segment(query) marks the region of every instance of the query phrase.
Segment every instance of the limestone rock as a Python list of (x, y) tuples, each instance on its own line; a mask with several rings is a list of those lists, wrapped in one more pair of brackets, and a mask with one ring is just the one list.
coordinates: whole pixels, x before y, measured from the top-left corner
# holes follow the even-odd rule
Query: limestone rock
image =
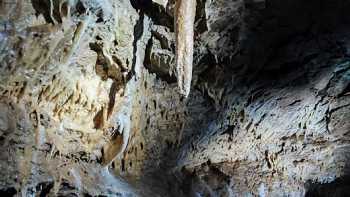
[[(349, 2), (344, 0), (320, 1), (286, 0), (199, 0), (195, 1), (123, 0), (34, 0), (4, 1), (0, 2), (0, 196), (274, 196), (346, 196), (349, 190), (350, 72)], [(187, 98), (180, 95), (177, 80), (179, 78), (182, 92)]]
[(189, 95), (190, 90), (191, 86), (192, 74), (193, 52), (194, 23), (196, 10), (196, 0), (179, 0), (174, 4), (176, 4), (175, 9), (175, 24), (176, 46), (176, 68), (178, 85), (180, 93), (186, 97)]
[(151, 31), (152, 33), (152, 38), (148, 42), (146, 50), (146, 55), (144, 65), (151, 73), (155, 73), (158, 77), (170, 83), (176, 81), (175, 76), (175, 57), (174, 53), (175, 49), (175, 37), (174, 33), (170, 32), (170, 29), (163, 26), (154, 25)]

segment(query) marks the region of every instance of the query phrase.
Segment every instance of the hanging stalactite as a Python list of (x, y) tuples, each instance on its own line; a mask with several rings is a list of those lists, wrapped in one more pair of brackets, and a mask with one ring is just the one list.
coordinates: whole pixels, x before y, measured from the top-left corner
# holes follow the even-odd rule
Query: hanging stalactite
[(175, 22), (176, 44), (176, 69), (178, 82), (178, 86), (181, 94), (187, 97), (190, 91), (192, 75), (193, 51), (194, 22), (195, 18), (196, 8), (196, 0), (176, 0), (175, 15)]

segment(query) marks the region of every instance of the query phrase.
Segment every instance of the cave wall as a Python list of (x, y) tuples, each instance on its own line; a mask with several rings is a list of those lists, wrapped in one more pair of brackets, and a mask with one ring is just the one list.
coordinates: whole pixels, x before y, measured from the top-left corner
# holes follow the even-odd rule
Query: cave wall
[(350, 112), (350, 17), (347, 12), (350, 8), (350, 2), (343, 0), (280, 1), (276, 0), (197, 0), (194, 34), (194, 53), (191, 91), (188, 98), (184, 98), (177, 87), (176, 58), (176, 28), (174, 24), (175, 0), (116, 0), (0, 0), (0, 176), (0, 195), (45, 196), (297, 196), (341, 196), (348, 193)]
[[(179, 96), (175, 92), (175, 85), (166, 83), (150, 72), (143, 66), (147, 43), (151, 38), (157, 42), (165, 42), (162, 31), (168, 31), (162, 26), (159, 31), (149, 17), (139, 10), (134, 8), (130, 1), (55, 1), (29, 0), (25, 1), (1, 1), (1, 114), (1, 191), (21, 194), (25, 196), (37, 194), (50, 195), (136, 195), (139, 191), (112, 174), (117, 173), (129, 178), (131, 183), (136, 184), (147, 169), (151, 170), (159, 161), (166, 150), (178, 143), (178, 132), (182, 124), (184, 108)], [(163, 58), (162, 52), (170, 54), (169, 50), (164, 50), (156, 44), (152, 53), (154, 58)], [(159, 39), (153, 38), (156, 33)]]
[[(189, 195), (217, 196), (347, 196), (348, 181), (341, 181), (337, 190), (337, 183), (326, 185), (347, 178), (349, 170), (349, 96), (349, 33), (349, 17), (345, 14), (350, 4), (345, 1), (282, 1), (207, 1), (205, 7), (207, 30), (199, 36), (197, 50), (196, 79), (188, 105), (189, 113), (184, 133), (188, 134), (189, 142), (182, 148), (177, 165), (184, 175), (181, 180)], [(207, 47), (201, 47), (204, 41)]]

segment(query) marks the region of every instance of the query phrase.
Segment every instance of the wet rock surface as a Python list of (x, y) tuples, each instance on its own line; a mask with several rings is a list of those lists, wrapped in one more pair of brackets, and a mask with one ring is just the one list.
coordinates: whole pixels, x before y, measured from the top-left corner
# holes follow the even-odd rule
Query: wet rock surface
[(345, 196), (349, 193), (350, 71), (350, 2), (343, 0), (328, 1), (274, 0), (197, 0), (194, 27), (194, 51), (190, 95), (186, 98), (179, 94), (176, 58), (177, 36), (187, 34), (174, 26), (176, 14), (175, 0), (130, 0), (34, 0), (6, 1), (0, 3), (0, 196), (237, 196)]

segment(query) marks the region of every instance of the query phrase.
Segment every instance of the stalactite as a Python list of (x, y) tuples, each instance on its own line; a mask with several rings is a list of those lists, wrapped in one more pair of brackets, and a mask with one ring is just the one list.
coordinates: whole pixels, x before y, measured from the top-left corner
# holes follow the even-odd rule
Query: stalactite
[(176, 44), (176, 69), (178, 81), (178, 86), (181, 94), (186, 97), (189, 95), (191, 84), (192, 74), (193, 52), (194, 23), (196, 10), (196, 0), (176, 0), (175, 15), (175, 22)]

